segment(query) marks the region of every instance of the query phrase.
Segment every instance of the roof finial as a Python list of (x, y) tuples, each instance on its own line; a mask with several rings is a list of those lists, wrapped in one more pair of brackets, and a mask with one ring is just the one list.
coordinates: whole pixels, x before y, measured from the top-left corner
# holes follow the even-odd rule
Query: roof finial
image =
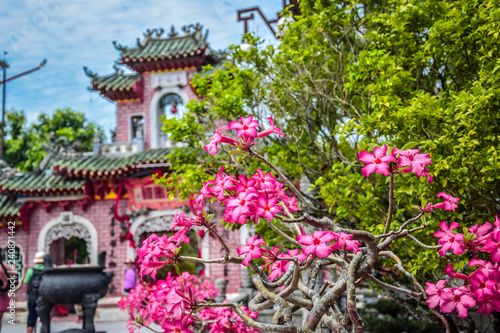
[(98, 77), (98, 74), (97, 73), (93, 73), (88, 67), (84, 66), (83, 69), (85, 74), (90, 78), (94, 79)]
[(117, 41), (113, 40), (112, 43), (115, 48), (116, 49), (120, 51), (124, 51), (127, 50), (127, 47), (117, 43)]
[(168, 37), (174, 37), (178, 36), (178, 34), (175, 30), (175, 28), (173, 24), (171, 27), (170, 34), (169, 32)]
[(120, 74), (120, 75), (124, 73), (124, 70), (115, 65), (112, 66), (115, 71), (115, 74)]

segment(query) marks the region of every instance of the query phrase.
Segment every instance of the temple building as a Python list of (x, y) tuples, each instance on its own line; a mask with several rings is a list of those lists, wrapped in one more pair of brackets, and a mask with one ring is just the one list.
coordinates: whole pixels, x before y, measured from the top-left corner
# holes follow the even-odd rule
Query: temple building
[[(90, 79), (90, 89), (116, 104), (116, 139), (110, 143), (95, 141), (92, 152), (74, 153), (49, 148), (44, 159), (35, 171), (28, 173), (13, 172), (0, 178), (0, 222), (4, 232), (0, 232), (0, 248), (7, 250), (12, 221), (16, 227), (10, 239), (15, 244), (18, 279), (16, 297), (19, 309), (25, 308), (26, 286), (21, 283), (29, 267), (33, 267), (32, 260), (37, 250), (52, 254), (55, 265), (96, 264), (99, 251), (107, 251), (106, 271), (113, 271), (115, 276), (107, 295), (100, 303), (114, 306), (123, 293), (122, 280), (125, 259), (135, 259), (135, 249), (154, 232), (169, 232), (174, 215), (178, 209), (190, 212), (190, 200), (168, 200), (166, 190), (152, 181), (151, 174), (163, 175), (176, 168), (166, 158), (169, 151), (179, 145), (172, 142), (161, 130), (161, 117), (177, 117), (186, 112), (185, 106), (188, 101), (199, 98), (190, 84), (191, 78), (202, 71), (204, 65), (221, 66), (224, 59), (223, 53), (212, 50), (207, 41), (208, 32), (198, 24), (183, 27), (181, 34), (172, 29), (167, 33), (162, 29), (147, 30), (142, 39), (137, 39), (136, 45), (129, 47), (112, 42), (119, 53), (119, 59), (111, 75), (101, 76), (84, 67), (84, 72)], [(197, 267), (213, 280), (227, 276), (232, 278), (226, 292), (236, 294), (241, 286), (241, 268), (237, 265)], [(222, 248), (204, 233), (199, 233), (197, 253), (204, 258), (220, 258)], [(246, 228), (230, 234), (219, 225), (220, 232), (234, 249), (246, 238)]]

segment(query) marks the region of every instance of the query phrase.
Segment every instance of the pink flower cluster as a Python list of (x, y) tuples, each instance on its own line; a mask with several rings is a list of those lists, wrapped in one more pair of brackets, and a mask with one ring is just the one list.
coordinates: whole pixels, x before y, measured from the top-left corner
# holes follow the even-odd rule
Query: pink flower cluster
[(296, 197), (290, 197), (285, 193), (284, 184), (278, 181), (272, 176), (270, 172), (264, 173), (261, 169), (256, 169), (257, 173), (248, 178), (244, 175), (240, 175), (237, 180), (233, 175), (228, 175), (224, 173), (224, 167), (222, 167), (214, 179), (204, 183), (204, 185), (195, 201), (198, 209), (202, 208), (204, 199), (209, 198), (215, 198), (226, 206), (224, 215), (224, 219), (231, 224), (237, 223), (242, 224), (246, 224), (248, 220), (257, 222), (259, 218), (265, 218), (272, 220), (275, 214), (283, 211), (280, 207), (280, 203), (284, 205), (289, 211), (297, 211)]
[[(463, 280), (463, 286), (445, 288), (447, 280), (441, 280), (436, 284), (426, 283), (426, 293), (429, 297), (426, 303), (431, 309), (439, 305), (442, 313), (450, 313), (456, 310), (460, 318), (467, 318), (469, 308), (479, 304), (478, 312), (489, 315), (493, 311), (500, 311), (500, 221), (497, 216), (493, 226), (488, 221), (480, 226), (478, 224), (468, 229), (465, 235), (454, 231), (461, 225), (455, 221), (449, 225), (443, 221), (440, 225), (440, 230), (433, 234), (439, 238), (438, 244), (443, 245), (438, 254), (445, 256), (447, 250), (451, 250), (454, 254), (459, 255), (469, 250), (474, 258), (469, 260), (469, 267), (479, 266), (468, 275), (463, 273), (455, 272), (451, 266), (447, 266), (445, 273), (452, 278)], [(490, 253), (491, 261), (477, 259), (477, 252)]]
[[(219, 291), (215, 289), (213, 284), (206, 279), (201, 281), (195, 276), (185, 272), (181, 276), (175, 277), (167, 276), (166, 280), (161, 280), (153, 285), (138, 284), (125, 299), (121, 299), (118, 304), (121, 309), (128, 309), (129, 313), (129, 320), (127, 325), (131, 333), (141, 328), (135, 324), (136, 319), (140, 318), (142, 324), (147, 326), (154, 322), (161, 326), (164, 332), (192, 332), (192, 326), (196, 324), (197, 318), (193, 317), (191, 310), (195, 308), (206, 300), (217, 297)], [(230, 332), (229, 328), (226, 332)]]
[(368, 177), (373, 173), (382, 174), (387, 177), (391, 172), (396, 173), (414, 173), (418, 177), (427, 176), (429, 184), (433, 179), (430, 175), (426, 165), (432, 164), (429, 154), (420, 154), (418, 149), (401, 150), (395, 147), (389, 155), (387, 153), (388, 148), (386, 144), (382, 147), (375, 147), (373, 154), (363, 151), (358, 154), (358, 159), (365, 164), (361, 171), (364, 176)]
[[(213, 323), (208, 325), (207, 329), (208, 329), (210, 333), (229, 333), (227, 332), (236, 333), (258, 333), (259, 331), (250, 327), (245, 324), (241, 318), (230, 309), (228, 308), (218, 307), (220, 308), (205, 308), (201, 310), (199, 314), (200, 318), (206, 321), (214, 321)], [(256, 319), (259, 313), (250, 311), (247, 307), (242, 307), (242, 310), (253, 319)]]
[(444, 221), (440, 223), (440, 229), (434, 233), (434, 236), (439, 238), (438, 244), (443, 246), (438, 252), (442, 256), (446, 256), (446, 251), (451, 250), (454, 254), (459, 255), (463, 253), (466, 250), (470, 251), (474, 253), (481, 252), (489, 253), (491, 256), (491, 260), (497, 263), (500, 262), (500, 220), (497, 218), (493, 226), (488, 222), (487, 222), (480, 226), (478, 224), (468, 229), (469, 236), (465, 238), (463, 233), (454, 232), (460, 225), (458, 222), (453, 222), (449, 225)]
[[(257, 132), (257, 127), (262, 127), (258, 122), (254, 120), (252, 114), (246, 118), (242, 116), (240, 118), (241, 122), (235, 121), (231, 121), (228, 126), (223, 126), (219, 128), (211, 139), (210, 143), (202, 147), (211, 155), (215, 155), (218, 151), (218, 143), (224, 143), (243, 148), (247, 148), (255, 144), (255, 138), (259, 137), (259, 138), (273, 134), (278, 134), (278, 136), (285, 136), (281, 133), (281, 129), (275, 126), (273, 118), (269, 117), (268, 119), (270, 127), (260, 132)], [(241, 139), (238, 142), (238, 140), (222, 135), (222, 130), (236, 130), (236, 136)]]
[(299, 254), (299, 249), (288, 250), (288, 253), (283, 252), (279, 254), (279, 248), (276, 247), (271, 250), (264, 248), (266, 244), (263, 238), (257, 239), (258, 235), (246, 240), (246, 245), (237, 249), (238, 255), (246, 255), (242, 264), (247, 267), (251, 259), (261, 258), (267, 255), (267, 264), (271, 263), (270, 275), (268, 276), (271, 281), (282, 276), (288, 270), (290, 262), (289, 260), (284, 261), (283, 259), (297, 257), (299, 262), (306, 260), (308, 256), (324, 258), (329, 256), (334, 250), (351, 250), (356, 254), (359, 250), (360, 242), (351, 240), (354, 235), (341, 232), (337, 233), (330, 231), (314, 231), (312, 235), (307, 235), (302, 229), (302, 233), (296, 236), (297, 242), (303, 246), (301, 249), (302, 254)]

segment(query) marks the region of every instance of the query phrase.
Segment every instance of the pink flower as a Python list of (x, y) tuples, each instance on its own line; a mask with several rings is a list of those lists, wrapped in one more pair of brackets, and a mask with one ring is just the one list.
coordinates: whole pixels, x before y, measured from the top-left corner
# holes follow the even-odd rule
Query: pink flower
[(223, 173), (224, 167), (223, 165), (220, 169), (219, 174), (216, 175), (214, 181), (214, 185), (209, 189), (212, 194), (221, 202), (225, 200), (225, 190), (234, 190), (236, 181), (233, 175), (229, 176)]
[(458, 203), (460, 199), (459, 198), (455, 198), (450, 195), (449, 195), (442, 192), (438, 193), (437, 197), (442, 197), (445, 201), (441, 203), (435, 204), (432, 206), (436, 209), (440, 209), (441, 208), (446, 211), (450, 210), (455, 211), (455, 208), (457, 208), (457, 203)]
[(194, 333), (189, 329), (187, 328), (183, 325), (181, 320), (176, 320), (178, 321), (170, 322), (166, 321), (162, 327), (164, 329), (164, 333)]
[(302, 248), (302, 252), (306, 255), (315, 254), (316, 256), (321, 258), (328, 257), (332, 251), (332, 248), (326, 243), (334, 241), (336, 237), (334, 233), (330, 231), (314, 231), (312, 235), (297, 235), (296, 238), (299, 244), (306, 246), (307, 247)]
[(348, 234), (341, 232), (337, 233), (334, 233), (335, 236), (337, 240), (337, 242), (332, 245), (332, 250), (341, 249), (345, 246), (347, 251), (348, 250), (353, 250), (354, 254), (360, 251), (359, 246), (361, 243), (357, 241), (353, 241), (351, 240), (353, 236), (352, 234)]
[(431, 160), (429, 154), (420, 154), (418, 149), (411, 149), (404, 151), (395, 148), (393, 153), (401, 155), (398, 158), (398, 167), (410, 169), (411, 172), (415, 173), (417, 177), (423, 176), (425, 172), (425, 166), (431, 164)]
[(363, 151), (358, 154), (358, 159), (362, 162), (366, 164), (361, 170), (362, 174), (368, 178), (374, 171), (378, 174), (382, 174), (385, 176), (389, 176), (390, 170), (388, 163), (391, 162), (395, 162), (396, 158), (393, 153), (387, 155), (387, 144), (382, 147), (375, 147), (373, 154)]
[(485, 245), (485, 251), (490, 253), (491, 255), (491, 260), (494, 262), (500, 262), (500, 232), (499, 234), (498, 232), (493, 235), (492, 239), (488, 241)]
[(256, 191), (255, 186), (256, 182), (257, 181), (253, 179), (249, 179), (244, 175), (240, 175), (239, 177), (238, 175), (239, 182), (236, 186), (236, 191), (242, 192), (247, 191)]
[(199, 194), (195, 200), (195, 204), (197, 205), (196, 209), (202, 209), (203, 207), (203, 201), (204, 199), (209, 197), (213, 197), (213, 196), (210, 190), (210, 186), (214, 184), (215, 184), (215, 182), (211, 180), (207, 182), (203, 182), (203, 186), (201, 190), (200, 189)]
[[(268, 277), (272, 282), (276, 278), (280, 277), (288, 270), (291, 263), (290, 261), (279, 260), (275, 260), (272, 264), (271, 268), (271, 272)], [(288, 250), (288, 254), (282, 253), (277, 256), (277, 258), (290, 258), (297, 257), (299, 261), (303, 261), (308, 258), (303, 254), (299, 254), (299, 249), (295, 249), (293, 250)], [(279, 248), (274, 248), (277, 249)]]
[(477, 300), (482, 299), (486, 296), (495, 296), (495, 290), (496, 282), (488, 278), (482, 274), (476, 274), (470, 280), (473, 294)]
[(263, 171), (260, 169), (256, 169), (257, 173), (250, 178), (254, 179), (256, 181), (256, 185), (260, 187), (260, 189), (275, 189), (276, 185), (276, 178), (272, 176), (270, 172), (268, 172), (264, 175)]
[(255, 236), (251, 238), (246, 240), (246, 246), (240, 247), (237, 248), (237, 252), (240, 256), (244, 254), (246, 254), (244, 261), (242, 263), (243, 266), (247, 267), (249, 263), (252, 258), (261, 258), (265, 251), (266, 250), (262, 248), (259, 246), (263, 244), (266, 245), (264, 238), (258, 239), (256, 234)]
[(468, 291), (466, 287), (456, 288), (450, 289), (450, 291), (445, 293), (444, 291), (442, 294), (443, 302), (441, 306), (441, 311), (444, 313), (450, 313), (454, 310), (456, 310), (460, 318), (467, 318), (468, 314), (467, 308), (475, 306), (476, 302), (471, 296), (470, 292)]
[(283, 211), (277, 206), (277, 201), (279, 200), (275, 197), (271, 197), (273, 198), (266, 199), (264, 195), (260, 195), (257, 200), (257, 204), (255, 208), (256, 210), (255, 212), (257, 216), (261, 216), (270, 220), (271, 221), (276, 213)]
[(260, 126), (257, 121), (253, 120), (253, 116), (251, 115), (246, 118), (245, 119), (242, 115), (240, 118), (241, 122), (235, 121), (231, 121), (229, 124), (228, 128), (231, 129), (235, 129), (238, 137), (244, 137), (253, 138), (257, 137), (257, 132), (256, 127), (260, 127)]
[(226, 205), (227, 209), (231, 211), (228, 215), (230, 217), (231, 221), (236, 222), (241, 215), (247, 215), (253, 208), (252, 200), (259, 195), (253, 192), (240, 192), (237, 197), (232, 197), (226, 201)]
[(452, 266), (448, 264), (445, 270), (445, 273), (452, 278), (459, 279), (468, 280), (469, 278), (469, 276), (468, 275), (459, 273), (454, 271)]
[(222, 126), (224, 127), (219, 128), (211, 139), (210, 143), (207, 145), (203, 146), (204, 150), (205, 150), (211, 155), (215, 155), (218, 151), (217, 143), (223, 143), (228, 143), (236, 146), (239, 142), (231, 138), (227, 137), (221, 135), (221, 129), (225, 129), (229, 128), (226, 126)]
[(193, 219), (186, 216), (186, 215), (183, 211), (179, 211), (175, 214), (174, 221), (173, 219), (171, 230), (173, 230), (177, 228), (187, 227), (189, 230), (193, 224)]
[(498, 296), (499, 295), (490, 296), (488, 295), (483, 298), (478, 300), (479, 310), (478, 308), (477, 313), (485, 313), (489, 316), (493, 310), (499, 312), (500, 310), (500, 300)]
[(257, 134), (257, 137), (262, 137), (275, 133), (280, 137), (285, 135), (281, 133), (281, 129), (275, 126), (273, 118), (269, 117), (268, 116), (268, 121), (271, 127), (268, 128), (261, 132)]
[(440, 255), (445, 256), (447, 250), (452, 249), (453, 253), (457, 255), (464, 253), (464, 239), (462, 234), (455, 234), (450, 231), (460, 226), (458, 223), (454, 222), (451, 223), (451, 229), (445, 221), (442, 221), (440, 224), (441, 231), (436, 231), (434, 234), (435, 237), (440, 237), (438, 244), (443, 245), (441, 249), (438, 252)]
[(442, 294), (444, 289), (445, 291), (445, 285), (448, 280), (440, 280), (436, 285), (432, 284), (428, 282), (425, 283), (427, 288), (426, 289), (426, 293), (429, 297), (426, 303), (429, 307), (429, 308), (433, 308), (443, 303)]

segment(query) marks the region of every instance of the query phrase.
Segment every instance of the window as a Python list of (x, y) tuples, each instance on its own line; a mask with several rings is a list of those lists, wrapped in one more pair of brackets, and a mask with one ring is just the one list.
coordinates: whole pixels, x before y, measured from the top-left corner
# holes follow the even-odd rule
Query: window
[[(161, 187), (161, 185), (150, 185), (140, 188), (140, 189), (140, 193), (143, 195), (135, 195), (136, 199), (136, 201), (140, 202), (141, 201), (151, 201), (164, 200), (167, 198), (167, 194), (164, 188)], [(139, 190), (139, 189), (134, 190), (136, 191)]]
[(144, 132), (144, 117), (142, 116), (133, 116), (131, 119), (131, 138), (133, 142), (139, 138), (143, 138)]
[(182, 100), (179, 95), (173, 93), (169, 93), (165, 95), (160, 99), (160, 108), (163, 112), (167, 119), (179, 116), (182, 116), (185, 111), (185, 107)]

